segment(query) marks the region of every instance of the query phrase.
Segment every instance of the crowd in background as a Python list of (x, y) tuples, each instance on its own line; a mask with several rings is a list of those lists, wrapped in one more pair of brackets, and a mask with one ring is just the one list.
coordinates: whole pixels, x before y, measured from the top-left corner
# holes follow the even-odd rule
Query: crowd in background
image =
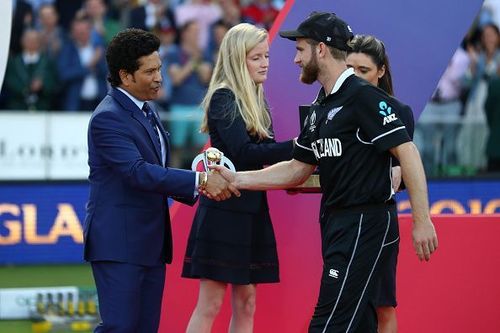
[(495, 174), (500, 173), (500, 41), (500, 32), (498, 27), (500, 18), (500, 0), (486, 0), (479, 14), (459, 48), (455, 52), (439, 82), (436, 89), (418, 121), (415, 140), (420, 149), (428, 176), (465, 176)]
[[(160, 54), (163, 65), (163, 89), (160, 99), (156, 102), (161, 110), (169, 113), (167, 126), (171, 133), (171, 144), (174, 151), (173, 165), (185, 167), (192, 155), (206, 142), (207, 137), (199, 133), (199, 126), (202, 115), (200, 105), (209, 83), (218, 48), (226, 31), (238, 23), (247, 22), (269, 29), (283, 4), (281, 0), (76, 0), (14, 0), (14, 9), (9, 59), (0, 100), (0, 109), (29, 111), (92, 111), (108, 91), (105, 55), (106, 46), (117, 32), (125, 28), (134, 27), (154, 32), (161, 40)], [(187, 156), (184, 162), (181, 156)]]
[[(206, 91), (220, 43), (226, 31), (237, 23), (248, 22), (269, 29), (285, 0), (33, 0), (14, 0), (14, 11), (9, 58), (3, 88), (0, 94), (0, 110), (92, 111), (107, 91), (105, 52), (106, 45), (117, 32), (130, 26), (151, 31), (157, 34), (162, 42), (160, 52), (163, 63), (163, 91), (157, 103), (166, 119), (174, 152), (173, 165), (186, 167), (195, 152), (203, 145), (207, 138), (198, 131), (202, 112), (199, 105)], [(500, 33), (498, 27), (500, 20), (500, 0), (486, 0), (478, 17), (461, 45), (455, 53), (417, 124), (415, 140), (421, 151), (427, 175), (431, 177), (480, 175), (500, 172)]]

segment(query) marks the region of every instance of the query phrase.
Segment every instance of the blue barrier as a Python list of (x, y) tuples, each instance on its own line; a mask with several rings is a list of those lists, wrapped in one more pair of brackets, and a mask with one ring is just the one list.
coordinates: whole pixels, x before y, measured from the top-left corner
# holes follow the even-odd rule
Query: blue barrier
[[(80, 183), (25, 183), (0, 185), (0, 264), (76, 263), (83, 262), (82, 255), (83, 240), (82, 235), (83, 224), (85, 213), (85, 205), (88, 195), (88, 185), (85, 181)], [(500, 213), (500, 180), (446, 180), (444, 181), (430, 181), (429, 186), (429, 195), (432, 214), (485, 214)], [(406, 192), (398, 193), (398, 208), (400, 213), (409, 213), (409, 202)]]

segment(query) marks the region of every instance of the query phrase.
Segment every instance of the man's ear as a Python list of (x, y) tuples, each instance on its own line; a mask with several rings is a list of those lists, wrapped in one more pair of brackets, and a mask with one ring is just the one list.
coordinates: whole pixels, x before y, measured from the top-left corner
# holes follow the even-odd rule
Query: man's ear
[(316, 55), (319, 56), (324, 56), (325, 52), (327, 48), (326, 44), (319, 42), (315, 48)]
[(120, 69), (119, 71), (119, 75), (122, 83), (124, 86), (128, 86), (130, 83), (131, 78), (131, 74), (124, 70), (125, 69)]

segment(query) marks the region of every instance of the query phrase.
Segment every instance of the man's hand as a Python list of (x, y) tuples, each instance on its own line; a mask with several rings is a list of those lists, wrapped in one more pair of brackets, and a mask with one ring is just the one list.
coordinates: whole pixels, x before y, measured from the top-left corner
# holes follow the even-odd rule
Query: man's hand
[(415, 222), (413, 225), (412, 235), (413, 237), (413, 244), (417, 255), (420, 261), (424, 260), (429, 261), (431, 254), (437, 249), (438, 245), (438, 241), (436, 232), (432, 222), (429, 218), (427, 221), (421, 222)]
[(236, 172), (234, 172), (224, 166), (218, 165), (212, 165), (211, 164), (210, 169), (218, 173), (228, 182), (236, 189), (237, 188), (236, 181)]
[(218, 201), (225, 200), (230, 198), (232, 194), (238, 197), (241, 195), (239, 191), (232, 184), (225, 180), (223, 176), (219, 173), (215, 171), (215, 172), (208, 173), (208, 177), (206, 186), (201, 192), (209, 198)]
[(412, 234), (414, 248), (419, 259), (429, 261), (431, 254), (438, 248), (438, 242), (436, 232), (433, 224), (430, 218), (428, 198), (427, 197), (427, 187), (424, 170), (417, 147), (412, 142), (407, 142), (390, 149), (390, 151), (400, 162), (402, 177), (407, 188), (412, 208), (412, 213), (414, 222)]

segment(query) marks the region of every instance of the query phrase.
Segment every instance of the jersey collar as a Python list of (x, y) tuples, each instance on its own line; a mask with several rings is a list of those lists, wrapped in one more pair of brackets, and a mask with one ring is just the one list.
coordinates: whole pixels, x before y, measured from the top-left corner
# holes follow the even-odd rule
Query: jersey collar
[[(330, 91), (330, 95), (336, 93), (340, 88), (345, 81), (349, 76), (354, 75), (354, 69), (352, 68), (347, 68), (347, 69), (343, 71), (336, 81), (331, 92)], [(324, 92), (323, 86), (318, 93), (318, 94), (313, 102), (313, 104), (319, 103), (321, 101), (326, 97), (325, 90)]]

